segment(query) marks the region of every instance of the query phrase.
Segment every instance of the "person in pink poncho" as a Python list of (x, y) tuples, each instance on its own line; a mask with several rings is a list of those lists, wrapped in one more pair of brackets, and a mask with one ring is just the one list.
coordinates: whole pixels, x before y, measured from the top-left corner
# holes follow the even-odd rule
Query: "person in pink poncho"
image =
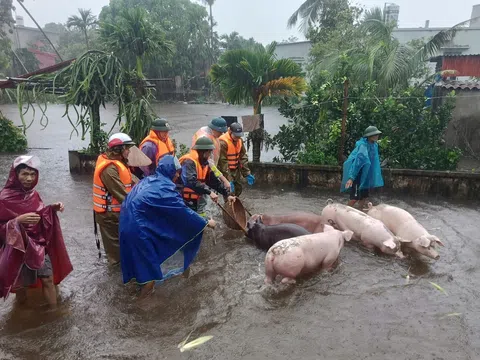
[(57, 211), (63, 211), (65, 206), (61, 203), (45, 206), (35, 188), (39, 179), (38, 169), (40, 162), (35, 156), (21, 156), (15, 159), (5, 186), (0, 192), (0, 297), (7, 298), (10, 292), (15, 292), (20, 302), (26, 301), (26, 287), (42, 287), (44, 296), (50, 306), (55, 307), (57, 303), (57, 296), (55, 285), (59, 284), (73, 269), (66, 249), (59, 222)]

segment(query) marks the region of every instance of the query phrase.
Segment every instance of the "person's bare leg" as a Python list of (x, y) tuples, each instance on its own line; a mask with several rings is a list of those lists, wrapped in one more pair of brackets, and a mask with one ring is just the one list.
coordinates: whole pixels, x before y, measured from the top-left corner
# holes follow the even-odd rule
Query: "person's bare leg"
[(150, 282), (145, 284), (141, 286), (141, 289), (139, 297), (140, 299), (144, 299), (145, 298), (153, 292), (155, 283), (156, 282), (152, 281)]
[(16, 299), (18, 303), (22, 305), (26, 304), (27, 300), (27, 292), (26, 288), (21, 288), (16, 291)]
[(350, 201), (346, 204), (349, 205), (347, 206), (354, 207), (355, 203), (356, 205), (357, 200), (348, 200)]
[(42, 285), (43, 294), (48, 304), (51, 308), (55, 308), (57, 304), (57, 294), (53, 280), (53, 277), (48, 277), (46, 278), (40, 278)]

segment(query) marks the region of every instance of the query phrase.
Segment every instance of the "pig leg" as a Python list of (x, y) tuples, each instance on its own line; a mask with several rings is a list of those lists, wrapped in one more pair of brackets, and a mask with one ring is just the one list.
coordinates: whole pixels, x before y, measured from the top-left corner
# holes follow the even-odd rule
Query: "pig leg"
[(338, 257), (332, 256), (327, 255), (327, 256), (322, 263), (322, 267), (321, 265), (322, 270), (332, 271), (336, 266), (338, 263)]
[(275, 279), (276, 275), (274, 268), (273, 261), (274, 263), (274, 256), (273, 254), (269, 252), (266, 256), (265, 261), (265, 273), (266, 275), (265, 280), (265, 284), (272, 284)]
[(302, 271), (305, 266), (305, 260), (302, 248), (296, 247), (290, 247), (283, 254), (275, 256), (273, 263), (274, 272), (283, 276), (282, 283), (295, 283), (295, 278), (300, 275)]
[(288, 284), (288, 285), (292, 284), (296, 284), (296, 280), (291, 278), (285, 277), (284, 277), (281, 282), (283, 284)]

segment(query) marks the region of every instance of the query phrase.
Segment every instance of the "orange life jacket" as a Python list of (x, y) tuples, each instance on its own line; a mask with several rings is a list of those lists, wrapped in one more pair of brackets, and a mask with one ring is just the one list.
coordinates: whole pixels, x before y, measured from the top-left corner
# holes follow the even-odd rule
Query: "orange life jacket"
[(167, 138), (167, 142), (166, 143), (159, 139), (155, 131), (151, 130), (148, 136), (141, 142), (140, 147), (140, 151), (143, 147), (144, 143), (149, 142), (151, 142), (155, 144), (157, 148), (156, 159), (156, 164), (154, 165), (158, 166), (159, 160), (166, 155), (175, 155), (175, 151), (174, 146), (170, 138)]
[(133, 185), (131, 172), (125, 164), (118, 160), (110, 160), (105, 154), (101, 154), (97, 159), (93, 182), (93, 208), (96, 213), (115, 212), (120, 212), (121, 205), (107, 190), (101, 179), (101, 175), (105, 168), (111, 164), (114, 164), (118, 170), (120, 178), (126, 189), (127, 193), (130, 192)]
[(242, 149), (243, 143), (242, 139), (238, 139), (236, 143), (232, 140), (231, 134), (226, 133), (220, 137), (219, 140), (225, 141), (228, 146), (227, 154), (228, 166), (229, 170), (233, 171), (239, 168), (241, 164), (240, 163), (240, 153)]
[[(204, 166), (200, 164), (199, 158), (198, 154), (196, 150), (191, 150), (189, 153), (183, 156), (179, 160), (180, 164), (184, 164), (185, 160), (190, 160), (194, 162), (196, 166), (197, 178), (199, 182), (205, 183), (209, 172), (209, 166), (208, 164)], [(195, 192), (191, 189), (185, 186), (184, 185), (182, 192), (182, 196), (184, 200), (188, 201), (195, 200), (195, 201), (199, 199), (200, 195)]]
[(218, 165), (218, 162), (220, 154), (220, 146), (219, 139), (212, 135), (209, 130), (211, 130), (206, 126), (201, 128), (196, 132), (192, 138), (192, 147), (194, 146), (198, 138), (202, 137), (206, 137), (212, 140), (213, 144), (214, 144), (215, 148), (212, 153), (212, 155), (215, 165)]

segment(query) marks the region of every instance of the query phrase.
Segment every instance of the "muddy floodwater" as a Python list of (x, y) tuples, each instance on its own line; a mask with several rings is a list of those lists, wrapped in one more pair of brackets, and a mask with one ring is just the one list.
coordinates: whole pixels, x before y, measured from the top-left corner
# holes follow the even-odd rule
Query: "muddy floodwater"
[[(134, 288), (122, 285), (120, 269), (107, 267), (105, 257), (98, 259), (93, 233), (90, 176), (73, 176), (68, 172), (67, 150), (85, 145), (77, 139), (69, 140), (70, 126), (61, 118), (63, 106), (49, 108), (50, 125), (42, 132), (36, 124), (28, 132), (30, 152), (39, 156), (42, 161), (38, 190), (46, 203), (61, 201), (67, 206), (61, 218), (65, 240), (75, 270), (60, 286), (61, 303), (57, 311), (44, 311), (40, 294), (33, 292), (30, 304), (26, 307), (17, 306), (14, 295), (0, 305), (0, 359), (290, 359), (385, 359), (480, 360), (480, 212), (476, 203), (454, 203), (432, 198), (407, 198), (385, 195), (374, 197), (374, 202), (385, 202), (407, 209), (428, 229), (444, 241), (439, 260), (400, 260), (372, 254), (355, 244), (347, 244), (341, 253), (339, 265), (332, 273), (322, 273), (303, 279), (289, 289), (267, 288), (264, 284), (264, 252), (250, 245), (241, 233), (226, 228), (216, 208), (211, 208), (213, 216), (221, 222), (215, 230), (207, 230), (199, 255), (193, 264), (189, 278), (178, 277), (159, 285), (150, 299), (141, 303), (135, 301)], [(264, 188), (255, 186), (242, 196), (247, 207), (253, 212), (279, 213), (294, 210), (320, 212), (328, 198), (345, 201), (339, 194), (310, 189)], [(164, 109), (175, 129), (173, 135), (179, 142), (188, 143), (193, 132), (211, 115), (248, 114), (247, 109), (220, 106), (171, 106)], [(191, 340), (204, 335), (212, 335), (213, 339), (191, 351), (181, 353), (177, 346), (191, 331)], [(2, 187), (15, 155), (0, 155), (0, 180)], [(275, 111), (271, 109), (272, 128), (286, 121)], [(1, 107), (4, 114), (18, 121), (14, 107)], [(446, 292), (439, 291), (430, 282), (437, 284)]]

